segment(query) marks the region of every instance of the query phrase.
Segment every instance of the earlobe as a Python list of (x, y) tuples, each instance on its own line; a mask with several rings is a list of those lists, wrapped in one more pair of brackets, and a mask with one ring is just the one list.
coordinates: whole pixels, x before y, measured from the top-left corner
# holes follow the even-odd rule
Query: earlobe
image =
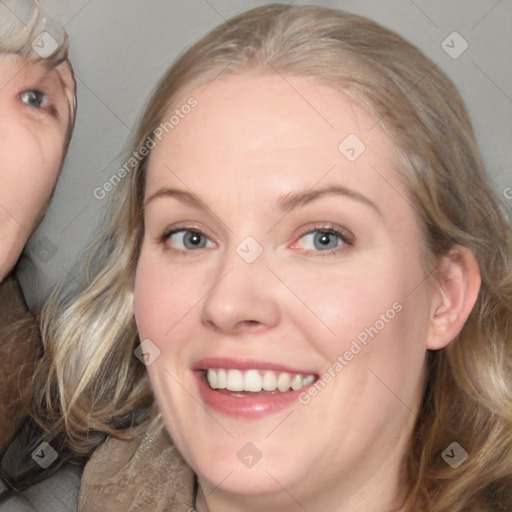
[(437, 271), (437, 285), (432, 296), (432, 302), (429, 333), (427, 340), (427, 348), (431, 350), (438, 350), (448, 345), (458, 334), (461, 330), (476, 302), (480, 288), (481, 280), (478, 264), (472, 252), (465, 247), (456, 245), (452, 248), (449, 253), (441, 258)]

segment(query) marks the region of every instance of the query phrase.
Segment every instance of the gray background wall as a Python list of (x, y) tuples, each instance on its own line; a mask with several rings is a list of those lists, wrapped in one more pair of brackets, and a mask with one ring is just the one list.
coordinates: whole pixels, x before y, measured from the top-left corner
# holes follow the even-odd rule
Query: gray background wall
[[(178, 1), (152, 0), (41, 0), (42, 6), (65, 25), (71, 41), (71, 57), (76, 74), (79, 101), (76, 126), (67, 161), (46, 218), (28, 244), (26, 252), (33, 264), (24, 261), (21, 267), (21, 282), (31, 306), (39, 305), (59, 278), (66, 274), (91, 237), (107, 199), (97, 200), (93, 194), (122, 164), (120, 154), (152, 87), (178, 54), (208, 31), (232, 15), (269, 2), (245, 0), (200, 0)], [(327, 0), (292, 3), (297, 4), (314, 4), (345, 9), (368, 17), (395, 31), (420, 48), (452, 78), (467, 103), (482, 153), (495, 188), (512, 212), (512, 183), (512, 2), (508, 0)], [(470, 45), (459, 57), (452, 58), (464, 48), (462, 39), (448, 40), (452, 57), (442, 48), (442, 42), (455, 30)]]

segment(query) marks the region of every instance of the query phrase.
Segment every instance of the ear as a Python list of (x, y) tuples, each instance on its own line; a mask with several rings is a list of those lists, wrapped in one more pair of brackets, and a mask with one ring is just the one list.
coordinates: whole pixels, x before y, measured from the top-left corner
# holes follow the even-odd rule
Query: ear
[(467, 319), (477, 299), (480, 288), (481, 278), (478, 264), (472, 252), (467, 248), (456, 244), (450, 249), (449, 253), (441, 258), (437, 271), (437, 284), (432, 294), (429, 331), (427, 339), (427, 348), (433, 350), (441, 349), (446, 346), (458, 335)]

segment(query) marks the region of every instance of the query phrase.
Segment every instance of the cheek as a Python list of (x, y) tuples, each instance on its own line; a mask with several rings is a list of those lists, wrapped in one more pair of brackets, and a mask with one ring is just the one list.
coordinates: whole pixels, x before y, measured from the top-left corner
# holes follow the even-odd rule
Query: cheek
[[(298, 279), (286, 281), (304, 303), (309, 305), (315, 314), (308, 312), (300, 301), (290, 302), (288, 312), (293, 322), (307, 339), (312, 351), (321, 354), (323, 363), (321, 378), (327, 383), (326, 392), (322, 392), (317, 404), (323, 404), (335, 412), (334, 417), (343, 415), (343, 409), (353, 408), (354, 431), (362, 432), (366, 417), (390, 418), (390, 413), (402, 419), (410, 412), (396, 396), (413, 409), (418, 398), (416, 394), (419, 389), (426, 350), (423, 340), (427, 330), (427, 297), (425, 285), (420, 285), (411, 293), (414, 287), (421, 282), (422, 272), (418, 264), (404, 265), (402, 260), (393, 258), (378, 264), (351, 267), (351, 272), (310, 273), (308, 279)], [(370, 430), (375, 428), (373, 424), (367, 426)], [(303, 400), (309, 400), (311, 396), (305, 396)]]
[(363, 340), (367, 329), (376, 324), (378, 328), (387, 328), (391, 321), (383, 324), (383, 320), (393, 320), (404, 298), (407, 285), (412, 279), (407, 270), (401, 264), (397, 264), (390, 255), (381, 255), (369, 262), (362, 256), (337, 266), (312, 266), (307, 273), (283, 267), (280, 274), (283, 280), (292, 291), (285, 303), (286, 310), (295, 323), (300, 325), (307, 337), (325, 357), (332, 361), (340, 351), (347, 349), (353, 339), (359, 335)]
[[(137, 267), (134, 288), (134, 296), (133, 303), (134, 317), (140, 339), (148, 338), (152, 339), (156, 338), (155, 320), (158, 318), (162, 309), (162, 299), (154, 288), (153, 284), (157, 282), (151, 268), (148, 268), (145, 264), (144, 252), (142, 252), (139, 259)], [(152, 330), (149, 326), (153, 326)]]
[[(299, 276), (292, 271), (282, 277), (300, 300), (287, 300), (287, 313), (304, 338), (308, 340), (311, 350), (321, 355), (324, 364), (323, 371), (329, 372), (325, 379), (336, 381), (334, 387), (343, 397), (348, 389), (351, 396), (365, 397), (377, 407), (389, 392), (388, 387), (395, 390), (417, 390), (425, 354), (424, 340), (427, 330), (427, 296), (424, 284), (417, 286), (422, 282), (423, 274), (417, 257), (406, 258), (391, 252), (370, 258), (360, 257), (357, 263), (348, 261), (345, 269), (318, 269)], [(413, 391), (406, 391), (404, 397), (407, 403), (414, 403)], [(311, 311), (306, 310), (304, 304), (308, 305)]]
[(196, 288), (193, 277), (190, 272), (181, 272), (175, 269), (167, 269), (161, 258), (155, 257), (155, 252), (151, 254), (144, 242), (137, 266), (134, 288), (134, 317), (140, 337), (152, 339), (158, 344), (169, 338), (172, 333), (173, 339), (178, 331), (177, 326), (181, 327), (187, 322), (179, 322), (197, 300), (199, 292)]
[(37, 220), (56, 183), (63, 155), (63, 140), (59, 133), (52, 127), (45, 129), (38, 127), (37, 132), (32, 131), (22, 124), (13, 125), (8, 123), (0, 134), (0, 176), (2, 183), (2, 188), (0, 192), (0, 199), (7, 209), (30, 231), (33, 223)]

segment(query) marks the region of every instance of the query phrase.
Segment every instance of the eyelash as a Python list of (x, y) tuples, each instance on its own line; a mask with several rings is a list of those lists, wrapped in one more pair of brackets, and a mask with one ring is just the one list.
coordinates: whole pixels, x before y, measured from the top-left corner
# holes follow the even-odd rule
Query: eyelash
[(299, 240), (306, 235), (316, 232), (338, 236), (337, 237), (341, 240), (342, 244), (335, 248), (323, 251), (315, 250), (304, 250), (306, 255), (313, 254), (316, 256), (326, 256), (339, 255), (340, 251), (342, 251), (345, 246), (352, 246), (354, 243), (354, 237), (345, 230), (336, 227), (331, 224), (315, 224), (315, 225), (306, 227), (300, 233), (297, 240)]
[[(309, 255), (313, 254), (316, 256), (326, 256), (337, 255), (346, 246), (352, 246), (354, 243), (354, 237), (346, 231), (335, 227), (331, 225), (320, 224), (320, 225), (309, 226), (300, 232), (297, 238), (298, 241), (306, 235), (317, 232), (333, 235), (338, 237), (343, 243), (336, 248), (323, 251), (317, 250), (304, 250), (304, 254)], [(168, 244), (169, 238), (173, 235), (180, 232), (190, 232), (198, 234), (208, 239), (210, 238), (199, 228), (187, 226), (178, 226), (163, 232), (158, 238), (158, 242), (166, 247), (164, 249), (176, 254), (181, 254), (195, 252), (194, 250), (188, 250), (176, 249)]]

